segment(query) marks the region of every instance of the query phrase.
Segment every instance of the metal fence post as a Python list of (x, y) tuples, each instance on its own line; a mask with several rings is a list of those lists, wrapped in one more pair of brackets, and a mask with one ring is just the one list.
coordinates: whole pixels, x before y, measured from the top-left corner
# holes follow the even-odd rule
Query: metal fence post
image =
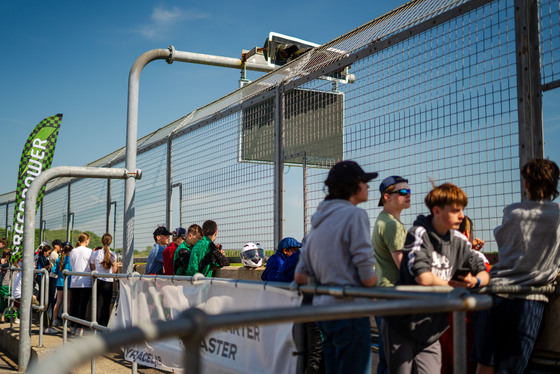
[(284, 179), (284, 168), (283, 129), (283, 86), (280, 85), (275, 88), (274, 105), (274, 123), (275, 127), (274, 134), (275, 153), (274, 174), (274, 245), (277, 245), (282, 238), (283, 234), (283, 201)]
[[(521, 166), (531, 159), (538, 157), (542, 158), (544, 154), (544, 147), (542, 113), (542, 93), (540, 60), (539, 29), (538, 0), (515, 0), (514, 6), (515, 10), (515, 32), (517, 79), (518, 109), (519, 143), (519, 161)], [(527, 199), (523, 182), (521, 178), (522, 199)]]
[[(110, 231), (110, 224), (111, 204), (112, 204), (111, 197), (111, 180), (107, 178), (107, 183), (106, 210), (106, 232), (109, 233)], [(113, 237), (113, 241), (117, 241), (115, 237)]]
[(463, 310), (453, 312), (453, 370), (454, 374), (466, 374), (467, 360), (467, 353), (466, 338), (467, 334), (466, 329), (466, 312)]
[(63, 344), (64, 346), (67, 342), (68, 334), (68, 319), (67, 321), (66, 317), (68, 314), (68, 298), (69, 278), (67, 274), (66, 275), (65, 270), (63, 270), (64, 283), (63, 284), (63, 306), (62, 304), (63, 310), (62, 316), (63, 324)]
[[(97, 297), (98, 299), (97, 290), (97, 286), (98, 278), (94, 275), (98, 272), (93, 270), (92, 275), (92, 285), (91, 308), (91, 318), (92, 324), (97, 324)], [(95, 373), (96, 369), (96, 363), (95, 358), (92, 358), (91, 363), (91, 373)], [(98, 334), (97, 333), (97, 329), (93, 328), (94, 335)]]
[(166, 213), (166, 227), (170, 230), (172, 214), (171, 209), (172, 187), (172, 172), (173, 174), (172, 164), (173, 160), (172, 159), (173, 155), (172, 154), (172, 140), (170, 134), (167, 138), (166, 147), (167, 147), (166, 154)]
[(200, 352), (200, 346), (205, 334), (208, 330), (208, 326), (205, 313), (201, 310), (196, 308), (191, 308), (182, 313), (180, 318), (189, 320), (193, 328), (193, 332), (187, 337), (180, 338), (183, 343), (185, 352), (183, 364), (185, 369), (188, 368), (188, 373), (198, 374), (202, 372), (202, 358)]
[(41, 202), (40, 209), (40, 215), (39, 220), (40, 224), (39, 231), (39, 241), (40, 243), (44, 241), (44, 228), (43, 226), (44, 222), (43, 218), (44, 214), (43, 204)]
[(71, 235), (70, 231), (71, 229), (70, 225), (71, 209), (71, 182), (68, 183), (67, 200), (67, 207), (66, 222), (67, 226), (66, 241), (70, 241), (71, 239)]

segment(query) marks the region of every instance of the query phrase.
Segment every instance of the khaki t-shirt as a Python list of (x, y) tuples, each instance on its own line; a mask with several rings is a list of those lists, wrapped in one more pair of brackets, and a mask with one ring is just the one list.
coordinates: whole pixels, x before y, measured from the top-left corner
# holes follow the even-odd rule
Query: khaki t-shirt
[(374, 248), (376, 263), (376, 271), (378, 278), (378, 286), (383, 287), (390, 287), (395, 285), (399, 275), (399, 271), (392, 257), (391, 253), (403, 249), (407, 233), (403, 224), (396, 218), (392, 215), (386, 212), (381, 212), (376, 220), (373, 231), (372, 243)]

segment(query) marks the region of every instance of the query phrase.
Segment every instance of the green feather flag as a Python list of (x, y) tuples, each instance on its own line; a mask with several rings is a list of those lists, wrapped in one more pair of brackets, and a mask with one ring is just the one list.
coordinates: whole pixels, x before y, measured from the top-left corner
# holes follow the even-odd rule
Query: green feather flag
[[(29, 136), (23, 150), (20, 162), (16, 192), (16, 199), (14, 208), (12, 246), (12, 262), (17, 262), (22, 257), (21, 248), (23, 241), (24, 215), (25, 197), (29, 187), (35, 178), (51, 166), (62, 118), (62, 114), (58, 114), (45, 119), (38, 124)], [(35, 211), (42, 201), (44, 195), (45, 187), (43, 187), (40, 192), (37, 198), (37, 204)]]

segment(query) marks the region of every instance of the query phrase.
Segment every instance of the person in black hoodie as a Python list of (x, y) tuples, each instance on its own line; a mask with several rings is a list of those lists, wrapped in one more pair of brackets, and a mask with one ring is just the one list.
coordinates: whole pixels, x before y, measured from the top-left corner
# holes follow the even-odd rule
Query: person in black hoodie
[[(425, 198), (425, 203), (431, 214), (427, 216), (419, 215), (412, 228), (408, 231), (397, 285), (446, 286), (470, 288), (484, 286), (490, 281), (482, 255), (473, 249), (465, 235), (457, 231), (464, 217), (463, 208), (469, 203), (466, 194), (458, 187), (449, 182), (433, 188)], [(390, 373), (439, 373), (441, 365), (441, 351), (438, 339), (448, 327), (447, 313), (436, 314), (410, 315), (388, 317), (383, 326), (383, 339)], [(464, 271), (463, 275), (454, 276), (459, 269)]]

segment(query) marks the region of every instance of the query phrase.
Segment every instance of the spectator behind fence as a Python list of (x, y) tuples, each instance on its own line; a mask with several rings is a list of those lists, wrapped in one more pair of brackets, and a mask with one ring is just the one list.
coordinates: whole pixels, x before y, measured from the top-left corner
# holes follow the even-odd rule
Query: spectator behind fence
[[(559, 195), (557, 187), (560, 174), (557, 164), (552, 161), (544, 159), (532, 159), (521, 168), (528, 200), (512, 204), (505, 208), (502, 224), (494, 229), (494, 235), (498, 246), (499, 260), (490, 270), (491, 286), (542, 286), (553, 282), (559, 273), (560, 265), (560, 206), (552, 201)], [(472, 358), (478, 364), (477, 373), (523, 373), (527, 366), (539, 330), (548, 296), (540, 294), (531, 294), (527, 295), (515, 294), (505, 295), (501, 293), (493, 296), (493, 305), (491, 309), (474, 313), (475, 339)]]
[(4, 312), (8, 305), (8, 298), (11, 294), (10, 290), (11, 284), (11, 274), (12, 272), (8, 270), (11, 265), (10, 259), (11, 255), (11, 252), (9, 248), (7, 248), (7, 243), (4, 239), (0, 239), (0, 243), (3, 240), (6, 244), (3, 248), (2, 258), (0, 260), (0, 300), (0, 322), (4, 322)]
[[(403, 224), (400, 220), (400, 215), (403, 210), (410, 208), (411, 200), (411, 191), (408, 184), (408, 180), (399, 176), (391, 176), (384, 179), (380, 185), (379, 189), (381, 196), (378, 205), (383, 208), (376, 221), (373, 230), (372, 242), (374, 249), (376, 261), (376, 272), (378, 276), (378, 285), (381, 287), (390, 287), (394, 286), (398, 279), (399, 269), (402, 257), (402, 249), (403, 249), (407, 232)], [(387, 372), (387, 367), (382, 338), (378, 339), (379, 355), (379, 362), (377, 368), (377, 374), (383, 374)], [(381, 336), (382, 318), (376, 316), (375, 321)]]
[[(91, 270), (94, 271), (105, 274), (113, 274), (117, 272), (118, 264), (116, 254), (109, 249), (112, 242), (112, 237), (109, 233), (105, 233), (102, 238), (102, 249), (93, 252), (91, 256), (90, 263)], [(97, 297), (101, 299), (101, 303), (98, 303), (97, 312), (97, 320), (100, 325), (107, 326), (110, 315), (110, 307), (113, 291), (113, 285), (114, 279), (107, 277), (98, 277), (97, 282)]]
[[(300, 284), (307, 284), (310, 279), (320, 285), (333, 286), (359, 286), (372, 287), (376, 285), (377, 279), (374, 269), (375, 261), (370, 234), (370, 222), (366, 211), (356, 206), (368, 200), (368, 182), (377, 177), (377, 173), (366, 173), (355, 161), (343, 161), (334, 165), (329, 172), (325, 184), (328, 189), (328, 194), (311, 219), (311, 230), (304, 240), (295, 273), (295, 281)], [(371, 362), (371, 335), (369, 317), (326, 321), (318, 322), (323, 338), (323, 349), (327, 373), (363, 373), (370, 370)], [(313, 305), (326, 305), (351, 302), (370, 302), (365, 299), (348, 300), (329, 295), (316, 295), (313, 299)]]
[(191, 276), (197, 273), (201, 273), (206, 277), (212, 277), (214, 269), (230, 265), (229, 259), (226, 256), (220, 245), (214, 244), (218, 232), (217, 223), (211, 220), (207, 220), (203, 224), (202, 228), (203, 238), (198, 241), (194, 246), (192, 250), (186, 275)]
[[(91, 295), (92, 279), (88, 276), (73, 275), (71, 281), (71, 292), (72, 302), (70, 305), (70, 315), (85, 320), (87, 308)], [(90, 261), (92, 250), (88, 247), (90, 240), (88, 233), (82, 232), (79, 236), (76, 246), (70, 253), (70, 265), (73, 272), (91, 272)], [(80, 336), (83, 336), (83, 329), (81, 324), (73, 322), (70, 333)]]
[[(267, 260), (266, 267), (261, 276), (262, 281), (277, 281), (279, 273), (280, 268), (284, 265), (288, 258), (298, 251), (301, 247), (301, 243), (295, 239), (291, 237), (286, 237), (279, 242), (277, 250), (271, 257)], [(292, 277), (293, 279), (293, 272)]]
[(146, 274), (153, 274), (158, 275), (163, 274), (163, 252), (165, 248), (169, 242), (169, 236), (172, 234), (163, 226), (159, 226), (153, 233), (155, 243), (148, 257), (146, 267)]
[(173, 265), (174, 255), (178, 247), (183, 243), (186, 238), (187, 234), (187, 230), (181, 227), (174, 229), (173, 234), (172, 242), (166, 246), (163, 252), (163, 274), (168, 275), (173, 275), (174, 273)]
[(190, 258), (191, 251), (194, 246), (202, 237), (202, 228), (197, 224), (192, 224), (188, 229), (188, 233), (186, 238), (176, 250), (174, 254), (173, 262), (174, 274), (179, 275), (185, 275), (187, 270)]
[[(42, 243), (38, 250), (38, 254), (36, 260), (35, 268), (38, 270), (45, 269), (48, 271), (51, 269), (51, 265), (49, 261), (49, 257), (52, 250), (49, 245)], [(41, 282), (43, 274), (38, 272), (35, 277), (35, 280), (39, 288), (38, 296), (41, 297)]]
[[(63, 270), (73, 271), (70, 264), (70, 253), (73, 248), (69, 242), (65, 242), (61, 244), (62, 246), (61, 253), (58, 259), (57, 259), (53, 268), (53, 272), (57, 275), (56, 292), (56, 302), (53, 311), (53, 320), (52, 327), (61, 326), (62, 322), (59, 318), (60, 310), (63, 300), (63, 293), (64, 281)], [(69, 291), (68, 296), (68, 306), (72, 306), (71, 299), (71, 294)], [(72, 279), (72, 276), (68, 276), (67, 283), (70, 287)], [(55, 329), (49, 330), (46, 333), (56, 333)]]
[[(45, 281), (50, 283), (50, 272), (52, 267), (49, 260), (49, 257), (52, 250), (50, 246), (46, 244), (42, 244), (39, 249), (36, 265), (37, 270), (43, 269), (47, 270), (47, 277)], [(35, 275), (35, 279), (37, 286), (37, 298), (44, 306), (48, 308), (49, 298), (49, 294), (43, 295), (44, 289), (42, 280), (43, 278), (43, 273), (39, 273)], [(50, 327), (50, 321), (49, 317), (48, 312), (42, 314), (43, 319), (45, 327)]]
[(53, 322), (55, 319), (53, 313), (53, 309), (56, 302), (56, 286), (57, 276), (54, 271), (54, 266), (59, 256), (61, 250), (62, 242), (56, 238), (52, 243), (52, 250), (49, 256), (50, 272), (49, 278), (48, 313), (49, 317)]
[[(463, 208), (469, 203), (466, 194), (458, 187), (450, 183), (445, 183), (432, 189), (423, 200), (430, 211), (430, 216), (419, 215), (407, 235), (397, 284), (406, 285), (439, 286), (447, 286), (467, 288), (473, 288), (487, 285), (489, 278), (483, 259), (479, 252), (473, 250), (470, 243), (464, 235), (457, 231), (464, 217)], [(390, 373), (407, 374), (411, 373), (426, 374), (440, 373), (441, 367), (441, 351), (438, 339), (448, 327), (447, 312), (436, 314), (418, 314), (388, 317), (384, 318), (382, 329), (383, 341)]]

